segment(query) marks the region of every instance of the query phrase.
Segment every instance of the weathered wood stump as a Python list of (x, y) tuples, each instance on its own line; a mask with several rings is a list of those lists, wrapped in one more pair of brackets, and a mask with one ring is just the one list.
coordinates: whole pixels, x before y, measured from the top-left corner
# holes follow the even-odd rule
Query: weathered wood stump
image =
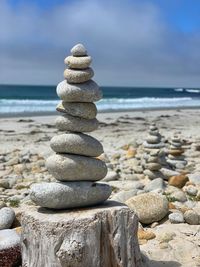
[(140, 267), (141, 263), (140, 252), (137, 239), (137, 234), (138, 220), (136, 215), (126, 206), (120, 203), (112, 201), (106, 201), (104, 205), (82, 209), (70, 210), (54, 211), (42, 208), (30, 208), (23, 212), (22, 219), (22, 226), (23, 230), (22, 237), (22, 255), (23, 267), (114, 267)]

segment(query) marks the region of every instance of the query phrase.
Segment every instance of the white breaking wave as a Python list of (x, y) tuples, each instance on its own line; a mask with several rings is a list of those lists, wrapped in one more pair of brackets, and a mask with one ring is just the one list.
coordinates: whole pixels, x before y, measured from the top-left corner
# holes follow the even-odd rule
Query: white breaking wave
[[(192, 98), (188, 97), (176, 98), (162, 98), (146, 97), (141, 98), (105, 98), (100, 101), (96, 103), (98, 110), (102, 111), (107, 110), (118, 110), (137, 109), (160, 108), (165, 108), (188, 107), (196, 107), (200, 106), (200, 98)], [(8, 99), (0, 99), (0, 114), (7, 113), (7, 114), (11, 113), (44, 112), (54, 112), (55, 108), (59, 101), (60, 100), (30, 100)]]
[(200, 89), (185, 89), (186, 92), (193, 93), (200, 93)]
[(178, 89), (174, 89), (174, 91), (181, 92), (185, 91), (184, 90), (183, 88), (176, 88)]

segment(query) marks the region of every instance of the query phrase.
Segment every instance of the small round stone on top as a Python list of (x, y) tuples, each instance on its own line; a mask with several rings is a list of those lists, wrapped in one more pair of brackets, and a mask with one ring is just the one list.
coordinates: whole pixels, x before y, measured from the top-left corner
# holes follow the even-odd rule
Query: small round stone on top
[(79, 57), (80, 56), (86, 56), (87, 55), (87, 51), (85, 47), (81, 44), (78, 44), (74, 46), (71, 50), (72, 55), (75, 56)]

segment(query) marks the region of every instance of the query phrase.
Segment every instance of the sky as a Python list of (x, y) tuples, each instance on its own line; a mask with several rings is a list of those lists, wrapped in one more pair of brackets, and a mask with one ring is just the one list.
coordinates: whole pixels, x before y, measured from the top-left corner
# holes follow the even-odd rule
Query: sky
[(94, 79), (99, 85), (110, 86), (135, 86), (200, 87), (200, 0), (91, 0), (0, 0), (0, 84), (18, 84), (55, 85), (63, 79), (64, 59), (70, 52), (71, 47), (78, 43), (83, 43), (87, 49), (88, 53), (93, 59), (92, 66), (95, 73)]

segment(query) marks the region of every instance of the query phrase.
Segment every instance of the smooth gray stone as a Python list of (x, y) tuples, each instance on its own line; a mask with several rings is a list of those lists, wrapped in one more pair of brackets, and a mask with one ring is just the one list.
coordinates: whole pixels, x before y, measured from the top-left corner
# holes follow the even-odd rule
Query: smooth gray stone
[(164, 147), (164, 144), (162, 142), (157, 144), (150, 144), (145, 141), (143, 144), (144, 147), (147, 148), (155, 148), (156, 149)]
[(153, 135), (149, 135), (148, 137), (147, 135), (146, 142), (151, 144), (155, 144), (159, 143), (161, 139), (160, 136)]
[(188, 175), (189, 180), (193, 183), (197, 185), (200, 185), (200, 172), (196, 171), (198, 172), (196, 172), (189, 174)]
[(98, 120), (96, 118), (94, 119), (87, 119), (76, 117), (66, 114), (63, 115), (58, 117), (57, 117), (55, 122), (58, 129), (62, 131), (81, 132), (91, 132), (97, 129), (99, 124)]
[(168, 217), (170, 222), (175, 224), (178, 223), (184, 223), (184, 217), (182, 213), (178, 212), (176, 212), (169, 214), (169, 216)]
[(150, 192), (148, 191), (153, 191), (158, 189), (162, 190), (166, 187), (165, 186), (164, 182), (162, 178), (157, 178), (153, 180), (148, 183), (144, 188), (145, 191)]
[(0, 230), (5, 229), (9, 229), (11, 226), (15, 218), (15, 214), (14, 210), (8, 207), (3, 207), (5, 208), (0, 209)]
[(64, 63), (70, 67), (70, 68), (75, 69), (84, 69), (89, 67), (92, 61), (92, 60), (91, 56), (87, 56), (77, 57), (73, 56), (69, 56), (65, 58)]
[(101, 143), (96, 139), (88, 135), (81, 133), (67, 133), (65, 134), (57, 135), (52, 138), (50, 144), (51, 147), (55, 152), (60, 153), (66, 153), (82, 155), (93, 157), (97, 157), (101, 155), (103, 152), (103, 147)]
[(80, 43), (76, 45), (71, 49), (70, 53), (71, 51), (72, 55), (77, 57), (81, 56), (85, 56), (87, 55), (87, 51), (85, 47), (81, 44)]
[(107, 167), (105, 163), (106, 162), (101, 161), (101, 160), (84, 156), (75, 155), (69, 154), (56, 154), (49, 157), (46, 162), (46, 166), (48, 170), (57, 180), (62, 181), (79, 181), (77, 180), (96, 181), (102, 179), (106, 176), (107, 172)]
[(65, 80), (58, 84), (56, 91), (57, 91), (57, 95), (61, 98), (60, 99), (66, 102), (93, 102), (98, 101), (103, 97), (102, 92), (98, 85), (92, 80), (90, 80), (87, 82), (80, 84), (70, 84)]
[(77, 70), (79, 69), (74, 70), (76, 69), (66, 69), (64, 72), (64, 77), (68, 82), (69, 83), (83, 83), (89, 81), (94, 75), (94, 70), (93, 72), (92, 68), (86, 68), (88, 69)]
[(67, 102), (61, 101), (56, 108), (57, 111), (69, 114), (69, 115), (82, 118), (89, 119), (93, 119), (96, 117), (97, 113), (97, 109), (95, 104), (94, 103), (90, 103), (72, 102)]
[(87, 182), (72, 182), (60, 183), (62, 182), (54, 183), (45, 183), (35, 184), (31, 186), (30, 194), (31, 200), (35, 202), (39, 206), (48, 208), (57, 209), (65, 209), (79, 207), (91, 206), (99, 204), (105, 201), (110, 196), (111, 192), (111, 187), (108, 185), (99, 183)]

